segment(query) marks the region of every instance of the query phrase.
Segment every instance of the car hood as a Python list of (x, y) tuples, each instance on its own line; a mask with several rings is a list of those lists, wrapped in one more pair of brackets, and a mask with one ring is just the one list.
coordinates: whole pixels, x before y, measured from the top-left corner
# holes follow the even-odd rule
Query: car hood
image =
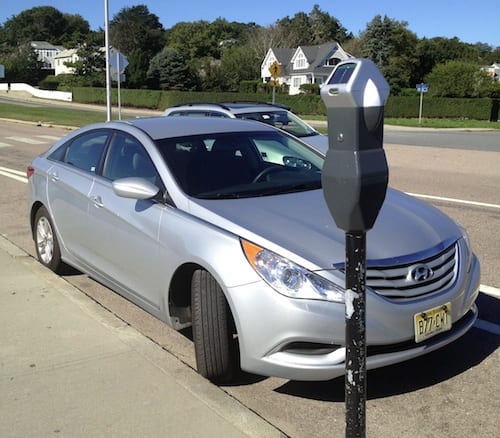
[(302, 137), (301, 136), (300, 140), (306, 143), (314, 148), (321, 153), (325, 155), (326, 155), (327, 152), (329, 147), (328, 137), (322, 134), (318, 134)]
[[(193, 199), (189, 209), (192, 214), (214, 225), (269, 249), (302, 264), (309, 269), (330, 269), (332, 265), (345, 262), (345, 232), (336, 226), (324, 199), (322, 189), (304, 192), (275, 196), (229, 200), (205, 200)], [(455, 222), (432, 206), (396, 190), (388, 189), (385, 201), (373, 228), (367, 232), (367, 264), (395, 265), (413, 259), (417, 260), (429, 250), (459, 238), (462, 234)]]

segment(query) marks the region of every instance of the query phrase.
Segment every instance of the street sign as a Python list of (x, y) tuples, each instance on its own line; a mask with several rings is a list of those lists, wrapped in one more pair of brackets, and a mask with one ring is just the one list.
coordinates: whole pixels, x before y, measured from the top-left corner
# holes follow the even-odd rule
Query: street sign
[(123, 73), (125, 69), (128, 65), (129, 64), (127, 58), (120, 52), (116, 49), (112, 47), (110, 50), (110, 57), (109, 62), (111, 70), (115, 72)]
[(269, 72), (270, 72), (273, 79), (277, 79), (280, 76), (282, 72), (282, 68), (280, 64), (276, 61), (274, 61), (269, 68)]
[(416, 85), (416, 90), (417, 88), (418, 92), (423, 93), (428, 92), (428, 84), (424, 83), (420, 83)]
[(271, 86), (275, 87), (279, 87), (279, 85), (280, 85), (278, 80), (272, 79), (274, 80), (272, 80), (269, 82)]

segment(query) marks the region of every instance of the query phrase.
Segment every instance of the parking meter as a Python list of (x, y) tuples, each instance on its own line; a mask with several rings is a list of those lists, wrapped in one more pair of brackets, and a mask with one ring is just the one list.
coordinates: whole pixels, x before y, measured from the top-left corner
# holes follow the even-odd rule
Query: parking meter
[(328, 121), (329, 147), (322, 172), (322, 181), (324, 196), (331, 214), (337, 226), (345, 231), (345, 346), (346, 350), (345, 369), (346, 437), (364, 437), (366, 433), (366, 242), (366, 230), (372, 229), (385, 198), (388, 180), (388, 169), (383, 147), (383, 125), (384, 105), (389, 93), (388, 84), (374, 63), (366, 59), (351, 59), (338, 64), (320, 91), (327, 109)]
[(382, 148), (384, 105), (389, 93), (389, 86), (376, 65), (368, 59), (351, 59), (338, 64), (321, 90), (321, 95), (327, 109), (328, 123), (329, 147), (322, 173), (323, 190), (328, 207), (338, 227), (346, 231), (364, 231), (372, 228), (385, 198), (388, 179), (388, 170), (385, 154)]

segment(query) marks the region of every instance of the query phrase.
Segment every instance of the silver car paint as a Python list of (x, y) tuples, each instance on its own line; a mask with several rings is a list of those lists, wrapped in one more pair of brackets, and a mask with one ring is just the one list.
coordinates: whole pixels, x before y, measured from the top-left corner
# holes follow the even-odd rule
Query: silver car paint
[[(276, 292), (252, 269), (241, 250), (240, 236), (261, 245), (339, 284), (343, 284), (343, 275), (332, 267), (344, 259), (343, 233), (333, 224), (320, 190), (277, 196), (223, 201), (188, 198), (178, 187), (151, 141), (156, 138), (191, 134), (195, 131), (230, 129), (255, 130), (270, 129), (251, 122), (202, 120), (166, 123), (164, 127), (151, 119), (98, 125), (128, 131), (141, 141), (155, 162), (175, 206), (116, 197), (109, 181), (66, 166), (47, 161), (44, 157), (62, 143), (64, 139), (32, 163), (37, 171), (29, 182), (30, 206), (37, 202), (47, 205), (54, 222), (64, 258), (67, 262), (96, 278), (174, 327), (180, 328), (184, 324), (171, 314), (168, 303), (169, 281), (176, 270), (185, 263), (195, 263), (208, 270), (219, 282), (229, 302), (238, 330), (242, 368), (250, 372), (304, 380), (321, 380), (343, 375), (343, 348), (328, 354), (305, 355), (287, 352), (282, 348), (291, 342), (310, 342), (341, 345), (344, 341), (344, 305), (316, 300), (291, 299)], [(395, 302), (368, 290), (367, 299), (368, 312), (367, 331), (369, 345), (397, 343), (413, 339), (413, 314), (451, 301), (454, 322), (471, 309), (472, 316), (462, 330), (440, 339), (419, 344), (409, 349), (367, 358), (369, 368), (402, 361), (447, 344), (470, 328), (478, 314), (474, 304), (479, 285), (479, 265), (475, 256), (470, 255), (457, 225), (435, 208), (390, 189), (376, 226), (368, 234), (368, 264), (373, 261), (396, 264), (419, 259), (423, 253), (451, 240), (459, 241), (459, 275), (452, 287), (435, 294), (406, 302)], [(77, 191), (60, 180), (67, 180), (80, 186)], [(100, 198), (102, 205), (97, 205), (91, 199)]]

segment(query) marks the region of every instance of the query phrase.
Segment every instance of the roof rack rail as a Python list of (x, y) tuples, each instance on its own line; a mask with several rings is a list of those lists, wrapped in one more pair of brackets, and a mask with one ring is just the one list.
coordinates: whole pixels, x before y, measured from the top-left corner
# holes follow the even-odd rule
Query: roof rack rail
[(224, 102), (221, 104), (243, 104), (248, 103), (246, 104), (266, 105), (273, 106), (282, 108), (288, 110), (292, 109), (291, 108), (283, 104), (279, 103), (265, 102), (261, 101), (241, 100), (234, 100), (236, 101)]
[(189, 102), (179, 103), (172, 106), (175, 107), (186, 106), (203, 105), (211, 105), (219, 107), (227, 110), (231, 110), (227, 106), (222, 103), (205, 101), (192, 101), (194, 102)]

